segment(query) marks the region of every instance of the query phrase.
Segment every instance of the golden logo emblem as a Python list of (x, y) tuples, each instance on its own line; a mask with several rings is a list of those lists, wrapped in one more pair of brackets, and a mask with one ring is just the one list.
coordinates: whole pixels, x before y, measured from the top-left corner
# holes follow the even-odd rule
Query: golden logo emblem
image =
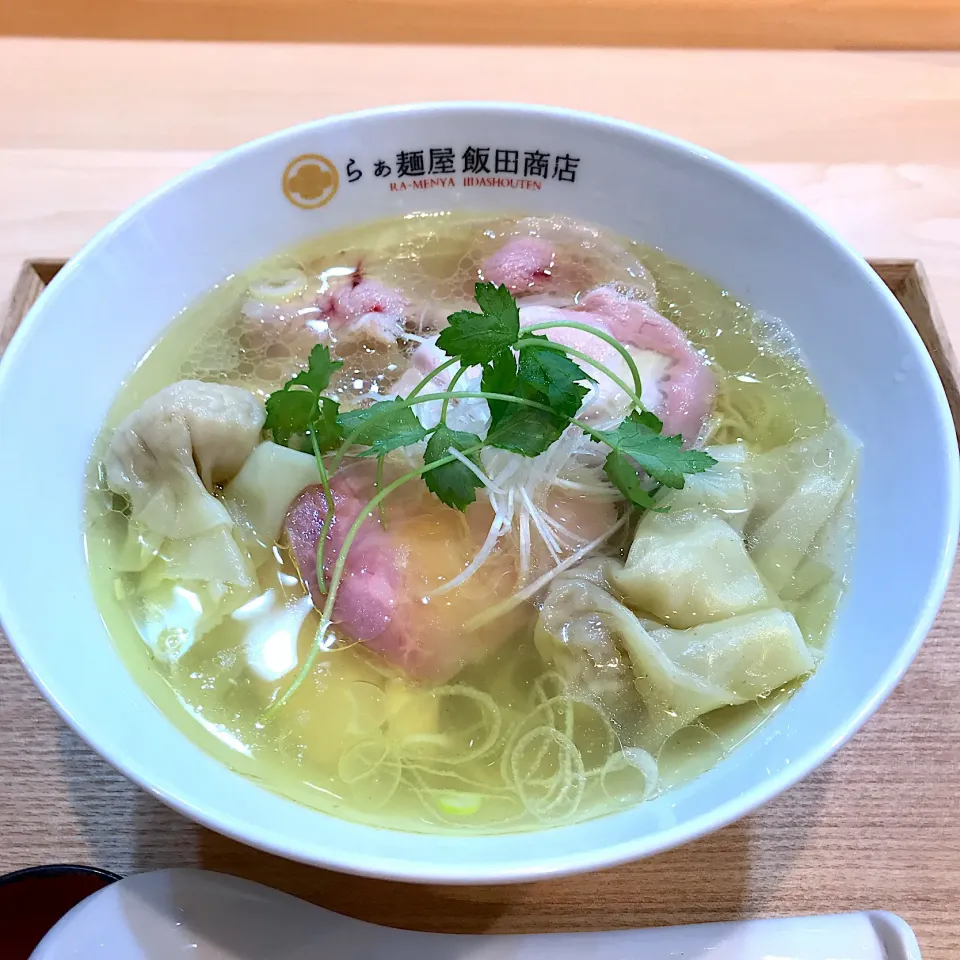
[(290, 161), (283, 174), (283, 192), (290, 202), (303, 209), (315, 209), (327, 204), (336, 194), (339, 183), (339, 175), (336, 167), (327, 158), (317, 154), (304, 154)]

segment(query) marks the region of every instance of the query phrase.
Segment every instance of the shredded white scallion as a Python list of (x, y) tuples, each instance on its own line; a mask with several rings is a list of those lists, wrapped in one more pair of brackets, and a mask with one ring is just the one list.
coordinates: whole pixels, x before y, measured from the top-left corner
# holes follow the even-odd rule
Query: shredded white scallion
[(519, 537), (520, 557), (520, 579), (522, 583), (529, 574), (531, 557), (530, 534), (530, 519), (529, 514), (525, 511), (520, 511)]
[(558, 549), (559, 545), (550, 530), (543, 522), (539, 508), (534, 505), (526, 489), (520, 490), (523, 507), (529, 515), (534, 526), (548, 550), (555, 564), (561, 563)]
[(588, 494), (592, 497), (608, 497), (611, 499), (622, 499), (622, 495), (613, 485), (599, 483), (595, 484), (585, 483), (564, 478), (557, 478), (554, 482), (555, 486), (577, 492)]
[(511, 597), (469, 620), (465, 625), (465, 630), (470, 631), (485, 625), (502, 616), (521, 603), (534, 596), (556, 576), (573, 566), (624, 526), (628, 518), (626, 514), (600, 536), (569, 556), (555, 567), (516, 593)]
[(445, 593), (460, 586), (474, 576), (488, 559), (496, 548), (500, 538), (512, 526), (513, 516), (513, 502), (511, 497), (508, 501), (507, 513), (503, 514), (498, 513), (492, 522), (485, 540), (479, 551), (469, 565), (457, 576), (430, 593), (431, 598)]
[(496, 487), (492, 480), (471, 460), (460, 451), (451, 446), (446, 452), (452, 456), (466, 467), (490, 490), (494, 493), (502, 493), (502, 490)]
[[(521, 465), (522, 458), (517, 455), (511, 455), (504, 452), (496, 451), (488, 458), (492, 461), (488, 469), (491, 474), (496, 466), (497, 459), (506, 460), (506, 465), (501, 468), (494, 478), (497, 485), (502, 488), (506, 488), (507, 483), (518, 471)], [(486, 450), (481, 455), (482, 459)]]
[(397, 335), (398, 339), (407, 340), (419, 344), (423, 344), (427, 342), (429, 338), (416, 334), (410, 333), (406, 331), (400, 331)]
[(584, 539), (571, 531), (547, 512), (543, 512), (542, 515), (544, 521), (550, 529), (560, 536), (559, 537), (567, 541), (567, 545), (574, 547), (583, 543)]

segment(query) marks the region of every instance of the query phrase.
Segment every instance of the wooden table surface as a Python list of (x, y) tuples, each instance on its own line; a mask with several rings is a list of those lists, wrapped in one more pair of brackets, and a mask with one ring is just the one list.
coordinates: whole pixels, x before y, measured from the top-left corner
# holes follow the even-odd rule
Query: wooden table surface
[[(718, 150), (759, 170), (814, 208), (869, 257), (922, 259), (953, 340), (960, 342), (960, 55), (370, 47), (168, 44), (0, 39), (0, 301), (6, 296), (24, 258), (67, 256), (130, 202), (207, 155), (278, 127), (333, 112), (410, 99), (475, 98), (537, 101), (595, 110), (655, 126)], [(402, 926), (463, 931), (541, 931), (692, 922), (749, 916), (880, 908), (896, 910), (914, 925), (927, 959), (960, 957), (960, 717), (955, 690), (960, 669), (960, 578), (914, 667), (886, 705), (834, 760), (753, 816), (678, 851), (605, 873), (520, 887), (412, 888), (347, 878), (278, 861), (190, 824), (114, 773), (67, 731), (30, 685), (6, 644), (0, 645), (0, 870), (46, 862), (80, 861), (125, 872), (179, 864), (197, 864), (258, 879), (345, 912)]]

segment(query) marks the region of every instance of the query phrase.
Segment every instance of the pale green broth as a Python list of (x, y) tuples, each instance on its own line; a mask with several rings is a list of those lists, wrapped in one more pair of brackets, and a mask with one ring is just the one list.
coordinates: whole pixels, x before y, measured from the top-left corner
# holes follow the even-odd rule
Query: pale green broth
[[(139, 636), (131, 613), (137, 602), (135, 580), (112, 569), (125, 522), (121, 503), (104, 488), (98, 464), (113, 427), (156, 390), (183, 377), (241, 385), (264, 397), (304, 365), (310, 341), (305, 338), (299, 351), (248, 340), (240, 307), (251, 283), (291, 264), (307, 271), (320, 289), (323, 272), (351, 270), (359, 260), (384, 284), (403, 282), (408, 296), (429, 296), (458, 310), (468, 298), (481, 253), (491, 248), (476, 236), (498, 218), (453, 215), (388, 221), (321, 236), (224, 281), (176, 319), (120, 389), (90, 464), (87, 551), (96, 599), (108, 629), (128, 667), (152, 700), (189, 738), (235, 770), (277, 792), (337, 816), (402, 830), (497, 833), (552, 825), (553, 820), (533, 817), (504, 780), (502, 756), (512, 734), (535, 708), (550, 673), (532, 644), (530, 619), (515, 638), (485, 662), (468, 668), (453, 681), (479, 693), (483, 701), (413, 689), (404, 722), (416, 725), (423, 710), (461, 753), (491, 730), (484, 703), (493, 702), (500, 718), (495, 748), (466, 761), (426, 751), (399, 764), (392, 755), (361, 761), (375, 771), (350, 785), (343, 779), (344, 765), (325, 744), (326, 733), (344, 708), (344, 685), (362, 696), (358, 709), (369, 729), (343, 735), (344, 743), (379, 737), (389, 706), (387, 669), (360, 646), (324, 654), (310, 686), (274, 720), (264, 721), (264, 709), (285, 682), (268, 683), (250, 674), (243, 655), (243, 626), (230, 616), (173, 665), (158, 660)], [(812, 382), (782, 328), (764, 320), (717, 285), (651, 248), (625, 243), (656, 281), (660, 313), (677, 324), (709, 359), (719, 385), (712, 442), (744, 441), (751, 451), (764, 452), (827, 427), (832, 422), (823, 398)], [(754, 703), (715, 711), (673, 737), (660, 751), (661, 789), (678, 786), (712, 766), (752, 732), (786, 699), (792, 686)], [(411, 351), (408, 345), (351, 347), (335, 387), (344, 405), (376, 388), (385, 392), (401, 373)], [(795, 609), (810, 646), (820, 649), (843, 588), (844, 568), (837, 562), (825, 585)], [(622, 791), (605, 792), (590, 780), (575, 810), (555, 822), (569, 822), (602, 815), (640, 800), (643, 782), (626, 777)], [(291, 598), (304, 591), (284, 549), (277, 548), (259, 571), (262, 590), (283, 580)], [(298, 637), (301, 657), (312, 640), (318, 615), (308, 615)], [(617, 557), (620, 541), (607, 551)], [(605, 736), (599, 729), (585, 738)]]

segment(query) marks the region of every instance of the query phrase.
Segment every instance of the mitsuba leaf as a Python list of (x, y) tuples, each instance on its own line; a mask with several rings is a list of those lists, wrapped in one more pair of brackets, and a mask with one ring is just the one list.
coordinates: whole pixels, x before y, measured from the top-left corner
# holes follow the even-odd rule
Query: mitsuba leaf
[(667, 487), (682, 489), (684, 485), (684, 475), (703, 472), (717, 462), (713, 457), (703, 451), (682, 449), (682, 436), (663, 437), (662, 432), (663, 424), (653, 413), (635, 411), (614, 430), (598, 432), (599, 436), (617, 452), (630, 458), (650, 476)]
[(643, 489), (636, 467), (632, 462), (618, 451), (614, 450), (607, 457), (605, 461), (605, 473), (610, 480), (630, 502), (646, 509), (656, 509), (656, 505), (649, 492)]
[[(455, 460), (423, 474), (425, 485), (445, 504), (463, 512), (476, 498), (476, 488), (482, 486), (480, 478), (462, 462)], [(477, 435), (468, 432), (452, 430), (445, 426), (440, 426), (433, 433), (425, 449), (424, 462), (428, 465), (448, 457), (451, 448), (463, 452), (474, 451), (466, 454), (469, 460), (479, 466), (479, 457), (477, 449), (483, 442)]]
[[(492, 362), (484, 366), (481, 381), (482, 392), (514, 395), (517, 389), (517, 362), (511, 349), (504, 349), (493, 358)], [(495, 428), (503, 418), (515, 405), (503, 400), (488, 399), (487, 402), (491, 417), (491, 430)]]
[[(529, 457), (535, 457), (550, 447), (562, 434), (568, 423), (567, 418), (558, 412), (506, 401), (487, 399), (492, 421), (486, 439), (486, 444)], [(503, 350), (484, 368), (481, 383), (482, 391), (505, 394), (548, 406), (550, 398), (546, 392), (553, 381), (536, 359), (527, 363), (527, 374), (536, 384), (522, 378), (527, 347), (520, 352), (519, 366), (511, 350)], [(577, 399), (577, 407), (582, 400), (582, 393)], [(573, 401), (568, 399), (568, 410)]]
[(320, 397), (318, 416), (309, 425), (309, 433), (316, 438), (320, 451), (324, 453), (337, 449), (342, 442), (343, 438), (342, 430), (338, 420), (339, 410), (338, 402), (328, 397)]
[(333, 360), (326, 345), (315, 345), (309, 356), (307, 369), (301, 371), (284, 386), (288, 390), (295, 385), (302, 385), (318, 396), (328, 388), (332, 375), (343, 366), (343, 362), (339, 360)]
[(483, 312), (459, 311), (448, 317), (448, 325), (438, 336), (437, 345), (447, 356), (459, 358), (464, 367), (488, 363), (504, 350), (513, 346), (520, 337), (519, 311), (515, 299), (505, 286), (497, 287), (489, 283), (476, 283), (476, 299)]
[(498, 317), (511, 329), (515, 329), (514, 343), (519, 336), (519, 311), (515, 298), (505, 285), (497, 286), (489, 282), (478, 282), (475, 286), (475, 299), (485, 315)]
[(270, 432), (275, 443), (288, 446), (292, 436), (304, 436), (311, 432), (315, 434), (322, 451), (334, 449), (340, 442), (336, 420), (339, 407), (336, 401), (321, 395), (328, 388), (332, 375), (343, 366), (342, 361), (332, 359), (328, 348), (322, 344), (313, 348), (308, 359), (308, 366), (267, 398), (264, 429)]
[(287, 446), (292, 436), (306, 434), (312, 421), (319, 414), (317, 398), (311, 391), (305, 390), (290, 391), (282, 389), (269, 395), (265, 403), (266, 415), (264, 429), (270, 432), (275, 443)]
[(416, 443), (424, 439), (427, 433), (411, 407), (405, 406), (398, 400), (383, 400), (364, 409), (339, 413), (338, 421), (345, 439), (360, 427), (358, 434), (352, 438), (352, 442), (370, 448), (362, 452), (360, 456), (382, 456), (390, 451)]
[(548, 411), (521, 405), (503, 403), (509, 408), (487, 434), (486, 442), (490, 445), (529, 457), (534, 457), (542, 453), (558, 440), (567, 425), (567, 420)]
[[(569, 357), (552, 346), (524, 345), (520, 351), (518, 375), (520, 380), (535, 392), (542, 395), (546, 403), (559, 414), (571, 418), (576, 416), (588, 391), (580, 382), (593, 379)], [(546, 345), (551, 343), (546, 337), (530, 337), (536, 340), (542, 340)]]

